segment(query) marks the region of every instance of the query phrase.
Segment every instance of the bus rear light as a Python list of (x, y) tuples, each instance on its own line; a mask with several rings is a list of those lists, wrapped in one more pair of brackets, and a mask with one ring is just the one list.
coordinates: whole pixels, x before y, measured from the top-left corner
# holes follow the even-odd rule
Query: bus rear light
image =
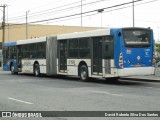
[(123, 59), (121, 55), (119, 59), (120, 60), (122, 60)]
[(122, 69), (123, 67), (123, 56), (121, 51), (119, 58), (119, 65)]
[(119, 63), (119, 65), (122, 69), (123, 68), (123, 64), (121, 63)]

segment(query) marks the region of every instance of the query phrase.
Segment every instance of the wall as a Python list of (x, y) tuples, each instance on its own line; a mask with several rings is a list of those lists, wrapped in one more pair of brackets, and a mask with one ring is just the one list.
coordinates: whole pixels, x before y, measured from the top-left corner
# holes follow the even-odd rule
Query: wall
[[(45, 25), (28, 25), (28, 39), (38, 37), (53, 35), (63, 34), (68, 33), (84, 31), (93, 30), (98, 28), (92, 27), (86, 27), (70, 26), (61, 26)], [(5, 30), (5, 42), (9, 42), (14, 41), (26, 39), (26, 26), (25, 24), (21, 25), (15, 24), (12, 24), (8, 25), (10, 26), (6, 25)], [(0, 33), (1, 37), (0, 38), (0, 43), (2, 40), (2, 30), (1, 28)]]

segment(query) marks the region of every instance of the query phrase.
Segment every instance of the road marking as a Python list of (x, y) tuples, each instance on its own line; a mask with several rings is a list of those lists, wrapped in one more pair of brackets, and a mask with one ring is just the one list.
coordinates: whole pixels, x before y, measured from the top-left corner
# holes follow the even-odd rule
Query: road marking
[(8, 97), (8, 99), (12, 100), (23, 103), (28, 104), (33, 104), (33, 103), (21, 100), (16, 99), (14, 98)]
[(122, 96), (124, 95), (117, 94), (113, 94), (108, 92), (98, 91), (90, 91), (94, 93), (106, 94), (114, 96)]

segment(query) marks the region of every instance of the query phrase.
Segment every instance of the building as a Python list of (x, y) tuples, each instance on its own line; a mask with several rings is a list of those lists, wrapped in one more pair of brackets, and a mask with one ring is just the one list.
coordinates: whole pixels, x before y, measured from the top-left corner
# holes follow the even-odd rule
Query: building
[[(5, 42), (10, 42), (20, 40), (35, 38), (44, 36), (55, 35), (68, 33), (77, 32), (92, 30), (97, 29), (96, 27), (88, 27), (72, 26), (64, 26), (48, 25), (34, 25), (28, 24), (27, 27), (27, 31), (26, 28), (26, 24), (10, 24), (5, 26)], [(4, 34), (3, 33), (2, 29), (0, 29), (0, 35)], [(0, 42), (2, 42), (2, 37), (0, 37)]]
[[(91, 30), (98, 29), (94, 27), (86, 27), (70, 26), (64, 26), (48, 25), (34, 25), (28, 24), (26, 28), (26, 24), (9, 24), (5, 26), (5, 38), (4, 42), (11, 42), (19, 40), (24, 40), (28, 38), (29, 39), (45, 36), (54, 35), (63, 34), (67, 33), (78, 32)], [(0, 41), (0, 68), (2, 67), (2, 63), (3, 59), (2, 53), (3, 31), (4, 30), (0, 29), (0, 36), (1, 34)]]

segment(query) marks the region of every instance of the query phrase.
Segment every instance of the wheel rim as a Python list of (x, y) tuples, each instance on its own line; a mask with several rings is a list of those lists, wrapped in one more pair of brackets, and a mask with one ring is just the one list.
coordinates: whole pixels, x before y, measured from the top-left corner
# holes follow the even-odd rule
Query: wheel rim
[(14, 71), (14, 66), (12, 64), (11, 69), (12, 74)]
[(38, 71), (36, 67), (35, 71), (35, 75), (38, 76)]
[(34, 75), (38, 77), (40, 75), (40, 71), (39, 66), (37, 63), (34, 67)]
[(85, 69), (82, 69), (81, 72), (81, 77), (84, 81), (86, 79), (87, 73)]
[(35, 72), (36, 77), (38, 74), (37, 69)]

